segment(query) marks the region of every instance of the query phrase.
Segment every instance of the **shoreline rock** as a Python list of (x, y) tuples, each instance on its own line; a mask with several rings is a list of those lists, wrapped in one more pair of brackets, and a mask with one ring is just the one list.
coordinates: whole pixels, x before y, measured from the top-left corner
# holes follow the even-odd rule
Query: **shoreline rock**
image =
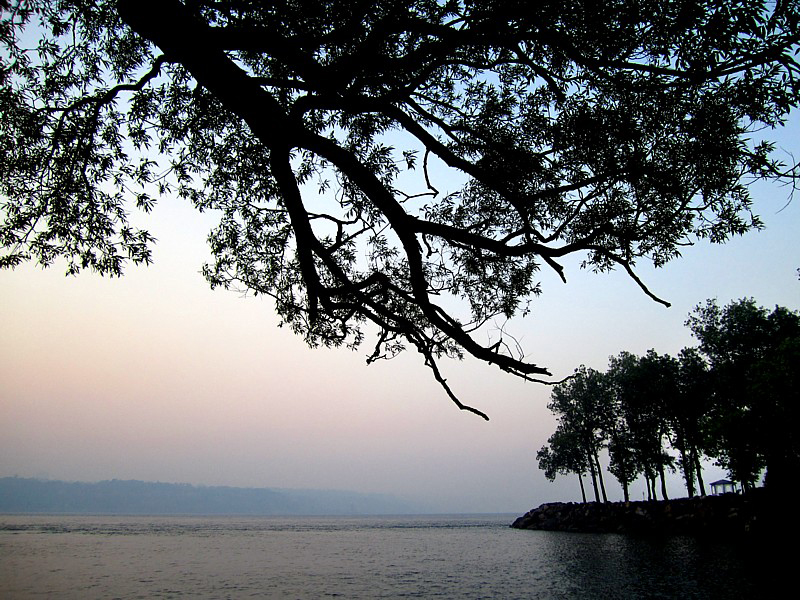
[(511, 524), (512, 528), (589, 533), (608, 533), (674, 535), (700, 535), (738, 537), (768, 533), (774, 530), (773, 519), (775, 505), (771, 503), (763, 488), (744, 495), (731, 494), (660, 501), (570, 503), (557, 502), (543, 504), (518, 518)]

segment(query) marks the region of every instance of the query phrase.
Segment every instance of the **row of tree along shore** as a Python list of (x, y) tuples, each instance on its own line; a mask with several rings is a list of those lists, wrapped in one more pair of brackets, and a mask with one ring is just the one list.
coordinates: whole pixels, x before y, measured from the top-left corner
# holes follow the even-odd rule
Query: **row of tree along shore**
[(700, 462), (706, 457), (727, 470), (730, 478), (739, 483), (744, 492), (754, 488), (765, 470), (765, 487), (778, 496), (790, 493), (792, 479), (800, 473), (800, 446), (797, 431), (800, 383), (800, 313), (778, 306), (771, 311), (757, 305), (753, 299), (742, 299), (721, 307), (713, 299), (695, 308), (686, 321), (699, 346), (685, 348), (675, 357), (651, 350), (641, 357), (625, 351), (611, 358), (605, 373), (581, 365), (570, 379), (554, 387), (549, 408), (558, 416), (558, 428), (537, 454), (539, 466), (551, 481), (559, 474), (577, 474), (585, 503), (584, 476), (590, 476), (595, 500), (608, 502), (599, 456), (604, 450), (608, 452), (608, 471), (620, 482), (627, 503), (630, 485), (641, 475), (646, 483), (648, 500), (657, 500), (659, 486), (662, 499), (668, 499), (664, 472), (677, 469), (683, 474), (688, 496), (707, 495)]

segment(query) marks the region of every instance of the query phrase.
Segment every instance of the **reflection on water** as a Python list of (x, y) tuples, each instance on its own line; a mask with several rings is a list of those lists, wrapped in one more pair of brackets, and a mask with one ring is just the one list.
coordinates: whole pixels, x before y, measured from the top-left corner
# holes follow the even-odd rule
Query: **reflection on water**
[(122, 598), (185, 597), (230, 598), (315, 598), (333, 596), (352, 598), (440, 597), (451, 598), (747, 598), (769, 597), (760, 591), (764, 580), (754, 557), (762, 556), (759, 550), (743, 544), (723, 544), (683, 537), (652, 539), (612, 535), (510, 530), (511, 515), (496, 516), (372, 517), (365, 518), (87, 517), (0, 516), (0, 598)]
[(620, 535), (551, 533), (541, 544), (551, 562), (560, 565), (559, 576), (553, 579), (561, 584), (554, 597), (573, 598), (706, 598), (714, 597), (745, 598), (758, 597), (755, 581), (744, 568), (748, 552), (741, 546), (703, 542), (687, 537), (678, 537), (654, 539), (632, 537)]

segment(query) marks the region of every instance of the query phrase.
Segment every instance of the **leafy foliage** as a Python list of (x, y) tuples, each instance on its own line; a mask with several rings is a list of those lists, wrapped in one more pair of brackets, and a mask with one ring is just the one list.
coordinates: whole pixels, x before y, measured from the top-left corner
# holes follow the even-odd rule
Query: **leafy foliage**
[[(797, 166), (780, 164), (757, 132), (780, 125), (798, 104), (798, 3), (688, 1), (520, 2), (516, 0), (280, 0), (276, 2), (233, 0), (13, 0), (0, 3), (0, 172), (2, 267), (33, 259), (46, 266), (65, 256), (70, 274), (88, 268), (110, 275), (121, 275), (126, 261), (149, 262), (152, 237), (128, 223), (131, 209), (149, 210), (160, 195), (176, 194), (221, 217), (209, 239), (214, 259), (203, 271), (212, 286), (236, 287), (271, 296), (283, 321), (313, 345), (361, 345), (367, 322), (379, 330), (370, 360), (395, 356), (408, 344), (418, 350), (452, 399), (462, 408), (486, 415), (459, 402), (439, 372), (437, 359), (467, 353), (526, 379), (550, 375), (545, 368), (531, 363), (501, 333), (482, 343), (495, 321), (526, 313), (528, 301), (540, 291), (536, 275), (544, 265), (564, 276), (559, 260), (574, 253), (584, 257), (586, 266), (600, 271), (621, 266), (649, 293), (633, 272), (641, 258), (663, 266), (697, 237), (720, 242), (758, 225), (746, 184), (753, 179), (795, 179)], [(439, 193), (442, 180), (460, 182), (455, 190)]]
[[(615, 412), (628, 445), (629, 459), (637, 466), (630, 472), (642, 471), (648, 483), (650, 495), (655, 496), (655, 479), (660, 476), (662, 483), (662, 493), (665, 493), (664, 470), (672, 466), (672, 457), (664, 451), (664, 442), (669, 432), (668, 406), (677, 393), (677, 365), (675, 360), (666, 355), (658, 355), (653, 349), (640, 358), (626, 351), (610, 359), (608, 374), (615, 397)], [(617, 453), (625, 456), (621, 448), (616, 448)]]
[[(546, 459), (544, 463), (546, 477), (555, 472), (572, 472), (581, 475), (588, 470), (591, 475), (596, 498), (599, 502), (598, 477), (602, 478), (598, 456), (604, 446), (606, 438), (606, 426), (611, 417), (610, 412), (612, 407), (607, 395), (608, 387), (604, 374), (581, 365), (569, 379), (554, 386), (548, 408), (558, 416), (559, 423), (556, 432), (548, 439), (549, 451), (547, 445), (541, 449), (542, 456)], [(604, 486), (600, 478), (603, 498), (605, 498)]]
[(800, 391), (798, 349), (800, 345), (800, 314), (778, 306), (771, 312), (757, 305), (753, 299), (742, 299), (721, 308), (714, 300), (698, 306), (686, 322), (700, 343), (700, 351), (707, 357), (712, 375), (711, 430), (708, 451), (744, 485), (752, 485), (760, 471), (766, 466), (770, 484), (781, 487), (790, 485), (800, 465), (800, 441), (796, 432)]

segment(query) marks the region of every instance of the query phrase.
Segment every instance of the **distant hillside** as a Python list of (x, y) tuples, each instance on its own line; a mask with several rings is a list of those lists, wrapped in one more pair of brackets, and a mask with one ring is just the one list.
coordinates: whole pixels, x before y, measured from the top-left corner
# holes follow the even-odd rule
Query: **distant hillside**
[(115, 480), (92, 483), (53, 481), (14, 477), (0, 478), (0, 513), (134, 514), (164, 515), (173, 514), (208, 515), (346, 515), (405, 514), (422, 512), (419, 508), (392, 496), (341, 491), (192, 486), (188, 484), (178, 484)]

